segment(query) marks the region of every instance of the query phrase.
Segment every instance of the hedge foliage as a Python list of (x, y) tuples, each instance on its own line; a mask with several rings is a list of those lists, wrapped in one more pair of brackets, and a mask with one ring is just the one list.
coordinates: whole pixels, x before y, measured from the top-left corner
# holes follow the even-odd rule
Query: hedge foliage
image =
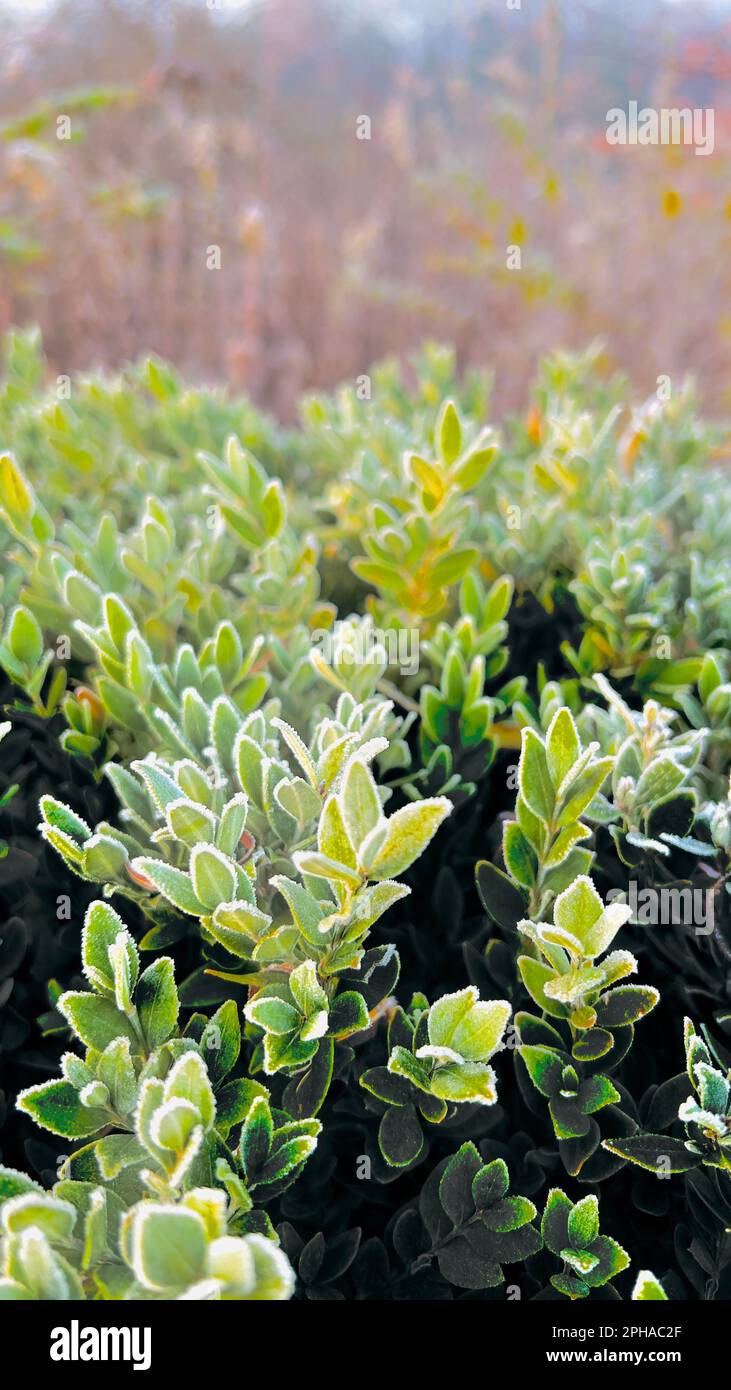
[(19, 333), (7, 340), (0, 403), (0, 510), (4, 530), (2, 667), (7, 680), (2, 736), (0, 1034), (9, 1107), (0, 1184), (1, 1296), (10, 1299), (286, 1299), (723, 1298), (731, 1296), (730, 982), (731, 490), (722, 431), (699, 420), (688, 388), (632, 406), (626, 382), (606, 379), (598, 350), (546, 359), (525, 417), (489, 424), (489, 376), (458, 378), (450, 351), (428, 343), (406, 373), (389, 360), (333, 395), (304, 399), (298, 428), (284, 430), (242, 400), (185, 385), (165, 363), (148, 359), (116, 377), (47, 381), (38, 337)]

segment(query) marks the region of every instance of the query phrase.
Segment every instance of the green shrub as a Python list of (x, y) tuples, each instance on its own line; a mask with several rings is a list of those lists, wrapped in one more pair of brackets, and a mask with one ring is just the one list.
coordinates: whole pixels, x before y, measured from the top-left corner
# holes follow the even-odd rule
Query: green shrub
[[(698, 421), (688, 392), (626, 422), (619, 386), (598, 380), (592, 355), (545, 362), (529, 417), (497, 432), (481, 418), (487, 391), (474, 379), (439, 403), (450, 355), (432, 348), (420, 357), (412, 394), (390, 368), (375, 368), (372, 402), (350, 390), (304, 402), (299, 428), (284, 432), (244, 403), (188, 387), (155, 360), (113, 379), (77, 380), (67, 401), (44, 393), (36, 340), (14, 340), (0, 400), (0, 509), (7, 536), (0, 664), (16, 690), (8, 720), (55, 720), (64, 752), (109, 792), (115, 813), (93, 824), (48, 785), (39, 800), (40, 834), (72, 879), (94, 885), (78, 947), (85, 980), (52, 980), (43, 1037), (70, 1040), (58, 1077), (22, 1089), (16, 1105), (66, 1146), (52, 1192), (10, 1166), (0, 1170), (4, 1298), (505, 1298), (505, 1284), (526, 1298), (730, 1297), (729, 902), (731, 701), (729, 539), (731, 484), (712, 461), (718, 432)], [(660, 1274), (623, 1274), (633, 1256), (634, 1220)], [(669, 1077), (686, 1014), (687, 1070)]]

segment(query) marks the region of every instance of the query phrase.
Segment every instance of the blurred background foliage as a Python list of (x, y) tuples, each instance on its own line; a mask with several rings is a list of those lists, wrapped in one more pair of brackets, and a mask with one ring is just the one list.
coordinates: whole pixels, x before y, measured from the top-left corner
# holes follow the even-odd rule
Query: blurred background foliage
[[(16, 4), (0, 4), (0, 334), (12, 324), (40, 323), (52, 372), (69, 373), (155, 351), (195, 378), (227, 382), (285, 420), (294, 418), (299, 394), (360, 373), (386, 352), (403, 355), (428, 336), (455, 343), (460, 366), (493, 364), (498, 409), (521, 403), (537, 357), (549, 345), (576, 348), (601, 335), (610, 366), (629, 372), (638, 394), (654, 391), (658, 374), (696, 375), (705, 406), (717, 414), (729, 408), (731, 232), (731, 11), (729, 7), (653, 0), (527, 0), (516, 10), (499, 0), (267, 0), (67, 0)], [(623, 147), (605, 143), (606, 110), (629, 102), (715, 108), (715, 153), (705, 159), (683, 146)], [(507, 269), (506, 247), (521, 247), (522, 270)], [(366, 114), (371, 120), (371, 140), (357, 139), (357, 121)], [(221, 271), (206, 266), (210, 246), (220, 246)]]

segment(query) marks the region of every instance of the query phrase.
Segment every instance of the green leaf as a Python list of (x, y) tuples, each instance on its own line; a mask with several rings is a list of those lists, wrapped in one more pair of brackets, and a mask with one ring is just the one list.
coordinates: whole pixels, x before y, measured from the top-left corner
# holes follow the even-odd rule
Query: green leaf
[(542, 741), (532, 728), (528, 727), (522, 730), (522, 748), (518, 771), (520, 792), (530, 810), (541, 820), (548, 823), (552, 820), (554, 809), (554, 790), (549, 771), (545, 749)]
[(450, 1048), (467, 1061), (487, 1061), (499, 1046), (512, 1009), (507, 1001), (480, 1001), (477, 987), (471, 986), (454, 994), (444, 996), (431, 1007), (428, 1018), (429, 1041), (434, 1047)]
[(108, 763), (105, 768), (105, 774), (111, 783), (121, 804), (133, 811), (136, 816), (146, 823), (152, 822), (154, 816), (153, 804), (146, 791), (140, 786), (138, 781), (127, 769), (116, 763)]
[(344, 825), (351, 844), (357, 850), (368, 834), (384, 820), (375, 781), (369, 769), (359, 759), (352, 759), (346, 769), (339, 799)]
[(226, 1297), (260, 1301), (282, 1301), (290, 1298), (294, 1288), (294, 1274), (282, 1250), (265, 1236), (253, 1231), (241, 1240), (231, 1237), (222, 1237), (212, 1243), (209, 1249), (210, 1276), (224, 1281)]
[[(583, 1140), (590, 1144), (593, 1120), (580, 1109), (575, 1097), (566, 1098), (557, 1093), (549, 1102), (549, 1111), (556, 1137), (561, 1141)], [(565, 1166), (572, 1175), (576, 1175), (585, 1161), (592, 1147), (585, 1150), (579, 1145), (569, 1145)], [(562, 1157), (566, 1157), (565, 1151), (561, 1150)]]
[(48, 1081), (21, 1091), (17, 1099), (17, 1107), (31, 1116), (39, 1125), (57, 1135), (73, 1139), (86, 1137), (96, 1133), (110, 1122), (107, 1111), (84, 1107), (81, 1103), (78, 1091), (67, 1081)]
[(258, 1096), (252, 1102), (242, 1129), (240, 1145), (240, 1156), (249, 1182), (254, 1182), (269, 1157), (274, 1135), (274, 1130), (270, 1106), (266, 1097)]
[(659, 1001), (660, 997), (659, 991), (653, 987), (640, 985), (625, 985), (611, 990), (600, 998), (595, 1005), (598, 1026), (607, 1029), (634, 1023), (651, 1011)]
[(214, 638), (214, 653), (216, 665), (222, 676), (225, 683), (229, 684), (233, 682), (239, 671), (243, 660), (243, 654), (240, 639), (232, 623), (223, 620), (218, 626)]
[(235, 857), (245, 828), (248, 809), (248, 802), (244, 793), (238, 793), (229, 800), (222, 810), (215, 838), (216, 847), (226, 856)]
[(473, 1143), (467, 1142), (448, 1160), (439, 1183), (439, 1201), (454, 1227), (461, 1227), (474, 1213), (473, 1183), (482, 1170), (482, 1164), (478, 1150)]
[(549, 851), (544, 860), (544, 866), (547, 871), (564, 863), (577, 843), (588, 838), (591, 833), (589, 827), (580, 821), (570, 821), (562, 826), (560, 832), (553, 842)]
[(414, 480), (428, 493), (431, 499), (439, 501), (444, 494), (445, 485), (437, 468), (432, 465), (426, 460), (415, 454), (406, 455), (406, 463), (409, 471)]
[(160, 812), (164, 814), (168, 805), (179, 800), (181, 796), (181, 789), (176, 782), (155, 761), (151, 755), (148, 759), (134, 761), (131, 765), (144, 782), (152, 800)]
[(291, 972), (289, 982), (290, 989), (298, 1008), (304, 1017), (309, 1017), (313, 1013), (328, 1009), (328, 997), (318, 979), (315, 961), (307, 960)]
[(556, 713), (550, 723), (546, 737), (546, 756), (548, 769), (554, 788), (558, 788), (581, 754), (580, 741), (572, 715), (567, 707), (562, 707)]
[(13, 532), (21, 539), (31, 538), (39, 543), (53, 538), (54, 526), (47, 512), (40, 504), (33, 489), (26, 479), (21, 469), (11, 454), (5, 453), (0, 456), (0, 508)]
[(317, 1050), (306, 1070), (290, 1080), (284, 1090), (282, 1102), (288, 1113), (297, 1119), (315, 1116), (321, 1107), (327, 1095), (332, 1076), (335, 1046), (332, 1037), (325, 1036), (319, 1040)]
[(279, 1036), (273, 1033), (266, 1033), (264, 1040), (264, 1071), (268, 1076), (284, 1069), (295, 1072), (304, 1068), (316, 1055), (318, 1048), (318, 1040), (305, 1041), (290, 1034)]
[(474, 1178), (472, 1185), (472, 1195), (475, 1209), (479, 1211), (486, 1210), (501, 1202), (507, 1195), (509, 1188), (509, 1173), (506, 1163), (501, 1159), (496, 1159), (481, 1168)]
[(684, 781), (687, 775), (687, 770), (668, 755), (660, 755), (652, 761), (639, 778), (634, 793), (634, 804), (636, 808), (649, 805), (670, 796)]
[(578, 820), (581, 815), (591, 804), (612, 768), (614, 762), (613, 758), (604, 758), (591, 763), (574, 779), (569, 781), (567, 786), (561, 789), (559, 821), (559, 826), (566, 826)]
[(139, 1282), (143, 1287), (160, 1292), (187, 1287), (201, 1278), (206, 1270), (206, 1236), (204, 1222), (198, 1214), (187, 1208), (164, 1206), (149, 1201), (138, 1205), (133, 1212), (130, 1231), (130, 1246), (133, 1268)]
[(132, 1046), (132, 1051), (139, 1053), (141, 1049), (141, 1041), (128, 1017), (119, 1010), (111, 999), (103, 998), (90, 993), (67, 991), (58, 1000), (57, 1007), (86, 1046), (101, 1052), (118, 1037), (126, 1037)]
[(610, 1237), (601, 1235), (593, 1242), (591, 1254), (598, 1259), (598, 1264), (583, 1276), (586, 1283), (592, 1288), (600, 1287), (619, 1274), (628, 1267), (630, 1261), (626, 1251), (614, 1240)]
[[(227, 1000), (217, 1010), (203, 1028), (199, 1043), (201, 1053), (205, 1060), (214, 1087), (231, 1071), (239, 1056), (241, 1045), (241, 1030), (237, 1006), (233, 1000)], [(246, 1083), (253, 1086), (259, 1083)]]
[(104, 619), (107, 630), (114, 646), (119, 651), (123, 650), (127, 635), (134, 626), (134, 620), (126, 604), (116, 595), (108, 592), (104, 597), (103, 602)]
[(232, 862), (212, 845), (198, 845), (191, 851), (190, 862), (190, 875), (195, 895), (207, 911), (212, 913), (219, 904), (229, 902), (235, 897), (237, 882), (235, 868)]
[(9, 1167), (0, 1165), (0, 1203), (4, 1202), (9, 1198), (31, 1192), (39, 1193), (43, 1190), (40, 1185), (24, 1173)]
[(631, 1297), (633, 1301), (669, 1301), (661, 1283), (650, 1270), (640, 1270), (637, 1275)]
[(189, 1144), (196, 1146), (196, 1134), (199, 1124), (199, 1116), (193, 1103), (180, 1097), (173, 1097), (162, 1104), (154, 1115), (151, 1127), (151, 1134), (157, 1146), (178, 1155), (185, 1152)]
[(383, 1117), (379, 1126), (378, 1139), (380, 1150), (387, 1163), (393, 1167), (407, 1167), (419, 1157), (424, 1147), (423, 1133), (414, 1106), (409, 1104), (398, 1108), (390, 1108)]
[(356, 558), (351, 561), (351, 569), (363, 582), (377, 589), (381, 589), (393, 593), (401, 589), (401, 575), (397, 565), (360, 558)]
[(483, 860), (476, 864), (476, 879), (478, 892), (484, 908), (491, 920), (506, 931), (515, 930), (517, 924), (525, 915), (529, 895), (520, 890), (502, 871), (489, 861)]
[(569, 1241), (568, 1230), (568, 1220), (572, 1210), (572, 1203), (561, 1189), (551, 1189), (548, 1194), (541, 1224), (541, 1233), (545, 1244), (552, 1253), (558, 1256), (567, 1245)]
[(696, 1063), (694, 1069), (697, 1082), (700, 1104), (703, 1109), (721, 1116), (725, 1116), (727, 1111), (731, 1086), (729, 1079), (716, 1069), (701, 1061)]
[(325, 911), (319, 902), (301, 885), (282, 875), (275, 875), (269, 881), (281, 894), (288, 906), (294, 922), (308, 941), (320, 945), (322, 938), (317, 928), (325, 915)]
[(112, 1180), (128, 1167), (149, 1162), (149, 1154), (133, 1134), (110, 1134), (99, 1139), (94, 1146), (94, 1151), (101, 1177), (108, 1181)]
[[(117, 1114), (126, 1115), (132, 1112), (137, 1098), (137, 1079), (131, 1054), (129, 1039), (122, 1037), (116, 1039), (102, 1052), (97, 1065), (97, 1075), (99, 1080), (107, 1089), (111, 1098), (111, 1105)], [(70, 1074), (69, 1079), (75, 1079)]]
[(503, 854), (508, 871), (517, 882), (529, 889), (534, 884), (538, 861), (535, 852), (516, 821), (506, 821), (503, 830)]
[(106, 709), (114, 721), (124, 728), (137, 733), (147, 729), (147, 721), (141, 711), (139, 698), (113, 680), (106, 677), (100, 677), (97, 681), (97, 692)]
[(438, 1251), (437, 1258), (440, 1273), (449, 1282), (459, 1288), (478, 1289), (493, 1287), (502, 1282), (503, 1276), (499, 1263), (482, 1258), (465, 1235), (461, 1235)]
[(371, 1021), (366, 1003), (362, 995), (357, 991), (344, 991), (335, 998), (330, 1007), (328, 1023), (328, 1031), (335, 1036), (343, 1039), (370, 1027)]
[(150, 1051), (158, 1047), (174, 1034), (179, 1012), (179, 1000), (176, 986), (173, 961), (168, 957), (160, 957), (147, 967), (140, 977), (135, 994), (135, 1002), (144, 1034)]
[(628, 905), (613, 902), (606, 909), (590, 878), (582, 875), (557, 897), (553, 908), (554, 922), (558, 927), (578, 940), (586, 956), (591, 960), (605, 951), (622, 925), (628, 920), (631, 910)]
[(43, 795), (39, 804), (42, 817), (49, 826), (60, 831), (82, 845), (87, 840), (93, 835), (91, 829), (85, 821), (74, 813), (69, 807), (48, 795)]
[(76, 1220), (76, 1209), (69, 1203), (47, 1193), (28, 1192), (14, 1197), (5, 1202), (2, 1208), (2, 1224), (6, 1234), (14, 1235), (30, 1227), (38, 1227), (50, 1241), (67, 1242), (72, 1235)]
[(241, 959), (249, 958), (256, 942), (264, 935), (272, 920), (270, 916), (248, 902), (240, 899), (218, 905), (206, 925), (211, 934), (230, 952)]
[(360, 860), (368, 870), (369, 877), (380, 881), (398, 877), (421, 855), (452, 808), (452, 804), (447, 797), (434, 797), (411, 803), (397, 810), (387, 821), (387, 830), (374, 858), (370, 860), (367, 850), (370, 838), (379, 835), (381, 829), (377, 826), (360, 846)]
[(453, 400), (446, 400), (441, 407), (435, 430), (435, 439), (441, 459), (448, 467), (452, 465), (460, 455), (462, 444), (462, 431), (458, 413)]
[(449, 1064), (438, 1067), (431, 1080), (431, 1093), (443, 1100), (458, 1103), (476, 1102), (481, 1104), (492, 1105), (497, 1101), (497, 1094), (494, 1069), (490, 1066), (482, 1063), (467, 1062), (459, 1064)]
[[(258, 1180), (260, 1184), (272, 1184), (280, 1182), (304, 1163), (316, 1147), (316, 1136), (305, 1134), (298, 1135), (278, 1144), (276, 1137), (271, 1155), (261, 1170)], [(282, 1135), (281, 1129), (277, 1134)]]
[[(484, 476), (496, 457), (497, 451), (497, 444), (486, 447), (472, 448), (456, 469), (453, 475), (454, 483), (464, 491), (468, 491), (477, 486)], [(500, 618), (504, 616), (506, 609), (500, 612)]]
[(519, 1049), (520, 1056), (525, 1064), (532, 1082), (543, 1096), (550, 1098), (559, 1092), (562, 1082), (563, 1063), (559, 1054), (550, 1048), (523, 1044)]
[(160, 860), (146, 857), (137, 857), (132, 862), (131, 868), (149, 880), (158, 891), (179, 910), (193, 916), (199, 917), (205, 914), (206, 908), (196, 895), (189, 874)]
[(216, 820), (213, 814), (203, 805), (185, 798), (181, 798), (175, 801), (169, 802), (166, 808), (166, 819), (172, 834), (181, 842), (192, 849), (200, 843), (212, 843), (215, 836)]
[(585, 1276), (590, 1273), (595, 1269), (598, 1263), (598, 1258), (587, 1251), (582, 1249), (577, 1249), (567, 1248), (561, 1252), (561, 1258), (573, 1268), (579, 1277)]
[(656, 1135), (635, 1135), (624, 1138), (612, 1138), (603, 1141), (603, 1146), (611, 1152), (641, 1167), (653, 1172), (657, 1176), (663, 1179), (669, 1173), (687, 1172), (701, 1164), (701, 1156), (690, 1151), (682, 1140), (670, 1136)]
[(163, 1096), (164, 1100), (181, 1099), (189, 1101), (197, 1110), (204, 1128), (210, 1128), (215, 1118), (215, 1100), (209, 1076), (204, 1062), (197, 1052), (187, 1050), (175, 1063), (165, 1079)]
[(614, 1042), (613, 1035), (605, 1030), (594, 1027), (578, 1036), (572, 1047), (572, 1055), (577, 1061), (587, 1062), (597, 1060), (611, 1049)]
[(591, 1115), (608, 1105), (614, 1105), (620, 1099), (620, 1095), (607, 1076), (589, 1076), (582, 1082), (577, 1094), (578, 1104), (585, 1115)]
[(341, 862), (331, 859), (323, 853), (295, 851), (292, 856), (293, 861), (301, 873), (334, 882), (341, 882), (351, 887), (359, 887), (362, 881), (360, 875), (353, 869)]
[(86, 976), (95, 988), (109, 994), (115, 994), (115, 976), (109, 954), (110, 949), (118, 943), (122, 946), (127, 957), (131, 985), (136, 980), (139, 960), (136, 946), (120, 917), (106, 902), (95, 901), (87, 908), (82, 933), (82, 962)]
[(318, 780), (316, 768), (304, 742), (293, 728), (281, 718), (276, 717), (271, 721), (274, 728), (278, 729), (299, 764), (312, 788), (317, 789), (318, 785)]
[(283, 490), (281, 484), (278, 479), (272, 479), (267, 485), (261, 500), (261, 513), (265, 537), (270, 540), (278, 535), (283, 526), (286, 512)]
[(698, 690), (701, 700), (705, 706), (714, 690), (724, 681), (724, 673), (713, 652), (707, 652), (704, 657), (698, 681)]
[(82, 865), (84, 876), (93, 881), (100, 882), (108, 882), (120, 877), (128, 859), (127, 848), (117, 839), (105, 834), (97, 833), (86, 842), (83, 852)]
[(41, 1230), (36, 1227), (30, 1227), (10, 1242), (6, 1264), (11, 1283), (17, 1275), (17, 1281), (29, 1289), (34, 1298), (45, 1301), (75, 1300), (83, 1298), (80, 1279), (69, 1263), (55, 1251)]
[(322, 803), (318, 794), (305, 779), (298, 777), (290, 779), (285, 777), (280, 780), (274, 790), (274, 801), (298, 824), (303, 826), (319, 815)]
[(551, 1283), (553, 1287), (573, 1300), (579, 1298), (587, 1297), (589, 1293), (589, 1286), (581, 1279), (561, 1273), (551, 1276)]
[(331, 795), (326, 800), (319, 818), (318, 833), (318, 851), (332, 861), (346, 865), (349, 870), (356, 870), (357, 864), (355, 851), (344, 822), (339, 798)]
[(248, 1079), (236, 1079), (225, 1083), (217, 1093), (216, 1100), (217, 1111), (216, 1116), (216, 1129), (225, 1140), (232, 1128), (246, 1119), (255, 1098), (266, 1094), (265, 1090), (260, 1084)]
[(546, 994), (545, 989), (546, 984), (556, 979), (556, 972), (552, 967), (544, 962), (537, 961), (530, 957), (520, 956), (517, 961), (518, 967), (525, 986), (532, 999), (546, 1012), (553, 1017), (563, 1018), (567, 1017), (567, 1007)]
[(28, 1291), (23, 1285), (13, 1280), (5, 1278), (0, 1278), (0, 1301), (33, 1301), (33, 1294)]
[(501, 1233), (511, 1232), (519, 1229), (531, 1222), (537, 1213), (534, 1204), (523, 1196), (511, 1196), (497, 1202), (484, 1214), (483, 1222), (487, 1229)]
[(599, 1217), (598, 1200), (595, 1195), (591, 1194), (574, 1204), (568, 1218), (568, 1236), (570, 1245), (576, 1250), (582, 1250), (590, 1247), (599, 1234)]
[(298, 1030), (301, 1018), (296, 1008), (280, 998), (263, 994), (246, 1004), (244, 1012), (247, 1020), (269, 1033), (284, 1037)]
[[(431, 1093), (431, 1082), (428, 1067), (403, 1046), (396, 1046), (392, 1049), (388, 1062), (388, 1072), (406, 1080), (423, 1092)], [(374, 1093), (394, 1104), (402, 1103), (398, 1096), (390, 1093), (388, 1085), (384, 1091), (384, 1084), (380, 1083)], [(374, 1077), (381, 1069), (372, 1069)], [(368, 1089), (373, 1089), (373, 1085), (368, 1082)]]
[(33, 614), (21, 604), (12, 611), (8, 630), (7, 639), (13, 654), (29, 671), (33, 670), (43, 655), (43, 636), (39, 625)]
[(593, 859), (593, 852), (588, 848), (576, 845), (560, 865), (546, 871), (544, 877), (544, 888), (554, 894), (559, 894), (572, 884), (576, 878), (587, 874)]

